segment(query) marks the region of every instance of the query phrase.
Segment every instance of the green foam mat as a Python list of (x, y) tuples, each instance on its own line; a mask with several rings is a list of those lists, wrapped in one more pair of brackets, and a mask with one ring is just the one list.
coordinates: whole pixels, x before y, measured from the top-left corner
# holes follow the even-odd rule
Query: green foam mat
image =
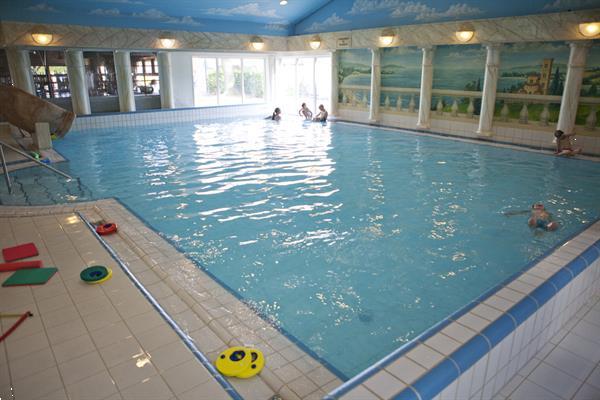
[(3, 286), (35, 285), (39, 285), (44, 284), (57, 272), (57, 268), (48, 268), (25, 269), (17, 271), (10, 276), (2, 285)]

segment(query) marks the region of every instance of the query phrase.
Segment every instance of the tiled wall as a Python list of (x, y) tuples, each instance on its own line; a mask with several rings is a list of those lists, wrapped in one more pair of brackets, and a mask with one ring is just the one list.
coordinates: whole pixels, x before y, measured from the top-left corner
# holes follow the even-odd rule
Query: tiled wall
[(268, 106), (264, 104), (246, 105), (213, 107), (147, 111), (131, 113), (115, 113), (98, 115), (82, 116), (78, 117), (74, 122), (72, 129), (76, 131), (85, 129), (127, 126), (144, 126), (155, 123), (157, 124), (166, 123), (180, 123), (222, 118), (258, 116), (269, 116), (270, 110)]
[[(547, 127), (537, 127), (533, 125), (526, 127), (505, 123), (495, 122), (493, 127), (494, 135), (485, 138), (486, 140), (551, 150), (555, 149), (553, 130)], [(428, 132), (447, 134), (470, 138), (477, 138), (478, 119), (468, 120), (463, 118), (437, 117), (431, 115), (431, 126)], [(384, 126), (390, 126), (416, 130), (417, 114), (399, 113), (381, 113), (378, 123)], [(577, 135), (574, 145), (583, 149), (584, 154), (600, 155), (600, 136), (589, 136)], [(369, 111), (356, 110), (340, 107), (336, 116), (339, 120), (368, 123)]]

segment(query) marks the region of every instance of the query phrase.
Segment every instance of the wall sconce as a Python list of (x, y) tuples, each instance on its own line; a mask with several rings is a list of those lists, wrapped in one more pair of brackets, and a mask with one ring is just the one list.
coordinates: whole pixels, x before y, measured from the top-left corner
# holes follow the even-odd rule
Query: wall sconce
[(164, 33), (159, 37), (159, 41), (161, 45), (161, 47), (166, 48), (173, 48), (175, 44), (175, 39), (171, 37), (170, 33)]
[(474, 36), (475, 31), (471, 30), (460, 30), (455, 32), (455, 35), (458, 41), (462, 43), (466, 43), (470, 41)]
[(34, 42), (41, 45), (47, 45), (51, 43), (53, 39), (53, 35), (51, 34), (45, 33), (41, 33), (35, 32), (37, 33), (31, 33), (31, 36)]
[(262, 38), (256, 36), (251, 39), (251, 45), (253, 49), (257, 51), (261, 51), (264, 47), (265, 44)]
[(579, 26), (579, 31), (583, 36), (588, 37), (593, 37), (599, 34), (600, 32), (600, 23), (598, 22), (588, 22), (586, 23), (580, 23)]
[(394, 42), (395, 34), (391, 31), (383, 31), (379, 38), (379, 42), (381, 46), (385, 47), (389, 46)]
[(321, 41), (319, 36), (315, 36), (309, 40), (309, 45), (313, 50), (317, 50), (319, 47), (320, 49)]

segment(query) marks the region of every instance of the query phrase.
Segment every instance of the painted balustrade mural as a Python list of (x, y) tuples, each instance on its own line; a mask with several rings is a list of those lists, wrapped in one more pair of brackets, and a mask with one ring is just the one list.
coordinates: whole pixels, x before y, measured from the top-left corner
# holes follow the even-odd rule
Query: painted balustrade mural
[(438, 46), (435, 51), (434, 59), (432, 100), (431, 104), (434, 117), (444, 115), (473, 119), (480, 114), (483, 81), (485, 72), (486, 50), (480, 45), (467, 45), (457, 46), (450, 45), (446, 46)]
[(351, 50), (342, 50), (338, 51), (338, 82), (339, 86), (338, 95), (338, 102), (343, 106), (351, 107), (359, 109), (368, 109), (370, 102), (371, 64), (372, 55), (370, 49), (353, 49)]
[(576, 120), (576, 125), (582, 126), (582, 128), (577, 127), (577, 133), (581, 135), (592, 136), (600, 136), (600, 131), (597, 127), (597, 114), (600, 103), (600, 45), (595, 45), (590, 50), (588, 54), (586, 66), (583, 77), (579, 103)]
[(557, 122), (569, 56), (569, 46), (563, 42), (546, 42), (544, 43), (525, 43), (505, 44), (502, 48), (500, 58), (500, 64), (495, 115), (498, 120), (505, 122), (516, 122), (520, 124), (534, 124), (546, 126)]
[(381, 49), (381, 91), (380, 104), (382, 112), (404, 112), (415, 113), (418, 111), (420, 87), (421, 73), (422, 51), (415, 47), (397, 47)]

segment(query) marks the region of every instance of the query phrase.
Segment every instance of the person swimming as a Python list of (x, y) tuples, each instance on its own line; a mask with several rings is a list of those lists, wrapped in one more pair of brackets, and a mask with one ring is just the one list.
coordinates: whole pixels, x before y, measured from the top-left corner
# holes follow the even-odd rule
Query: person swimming
[(571, 143), (571, 138), (575, 136), (576, 133), (566, 134), (561, 130), (556, 130), (554, 134), (555, 138), (556, 145), (556, 149), (555, 154), (559, 156), (572, 156), (581, 153), (582, 149), (580, 148), (573, 148), (572, 141)]
[(504, 215), (508, 217), (512, 216), (525, 214), (529, 213), (528, 225), (532, 228), (539, 228), (543, 229), (547, 231), (552, 231), (557, 230), (559, 226), (558, 222), (554, 221), (551, 214), (547, 211), (542, 203), (536, 203), (532, 205), (531, 210), (526, 210), (510, 211), (504, 212)]
[(299, 115), (304, 117), (306, 120), (310, 120), (312, 118), (313, 114), (311, 110), (307, 107), (306, 103), (302, 103), (301, 108), (298, 112)]
[(269, 119), (274, 121), (278, 121), (281, 120), (281, 111), (279, 107), (275, 107), (274, 111), (270, 117), (266, 117), (265, 119)]
[(323, 104), (319, 105), (319, 107), (320, 112), (313, 119), (313, 121), (318, 122), (326, 122), (328, 117), (328, 113), (325, 108)]
[(559, 228), (558, 222), (552, 221), (552, 215), (547, 211), (542, 203), (536, 203), (532, 205), (530, 216), (528, 221), (528, 225), (533, 228), (540, 228), (544, 229), (548, 231), (553, 231)]

